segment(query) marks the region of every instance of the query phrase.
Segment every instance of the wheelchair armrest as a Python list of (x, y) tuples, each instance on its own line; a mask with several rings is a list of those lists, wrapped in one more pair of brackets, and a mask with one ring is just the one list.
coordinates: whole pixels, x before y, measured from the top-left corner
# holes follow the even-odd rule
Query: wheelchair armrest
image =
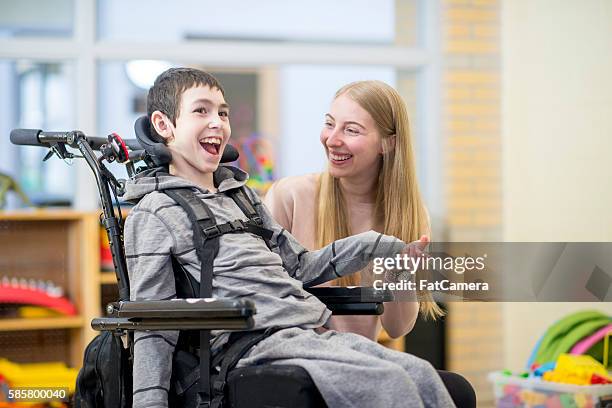
[(353, 303), (376, 303), (389, 302), (394, 300), (393, 293), (389, 290), (378, 290), (371, 287), (362, 287), (356, 286), (350, 287), (331, 286), (327, 287), (309, 287), (304, 289), (318, 298), (325, 303), (327, 302), (340, 304)]
[(384, 305), (381, 303), (348, 303), (344, 304), (326, 303), (327, 308), (331, 311), (333, 315), (379, 315), (383, 314), (384, 310)]
[(331, 287), (311, 287), (304, 289), (318, 298), (336, 315), (381, 315), (384, 311), (384, 307), (383, 302), (389, 302), (394, 300), (391, 290), (377, 290), (371, 287), (343, 287), (333, 286)]
[(139, 301), (119, 302), (114, 305), (115, 310), (106, 310), (117, 317), (134, 318), (208, 318), (212, 319), (240, 317), (248, 317), (254, 315), (256, 310), (254, 303), (248, 300), (236, 300), (205, 298), (193, 298), (189, 299), (175, 299), (159, 301)]
[(253, 320), (252, 315), (257, 312), (253, 302), (247, 300), (199, 299), (175, 299), (163, 301), (140, 301), (120, 302), (108, 305), (107, 311), (112, 317), (93, 319), (91, 324), (94, 330), (116, 330), (120, 329), (141, 330), (175, 330), (218, 329), (245, 330), (253, 327)]

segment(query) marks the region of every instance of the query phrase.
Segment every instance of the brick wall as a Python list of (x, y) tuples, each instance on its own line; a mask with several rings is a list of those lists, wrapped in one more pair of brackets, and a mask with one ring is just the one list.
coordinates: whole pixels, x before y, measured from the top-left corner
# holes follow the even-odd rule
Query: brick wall
[[(442, 5), (442, 37), (443, 65), (442, 89), (443, 175), (447, 222), (447, 239), (451, 241), (501, 241), (501, 213), (500, 112), (500, 24), (498, 0), (443, 0)], [(493, 406), (492, 385), (486, 381), (486, 373), (502, 368), (501, 304), (453, 303), (448, 305), (447, 332), (448, 369), (464, 374), (476, 388), (479, 407)]]

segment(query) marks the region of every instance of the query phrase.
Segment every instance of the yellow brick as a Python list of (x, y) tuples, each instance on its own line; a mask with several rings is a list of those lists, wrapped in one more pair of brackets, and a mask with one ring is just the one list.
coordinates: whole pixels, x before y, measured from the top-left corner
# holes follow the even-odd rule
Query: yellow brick
[(487, 213), (483, 214), (477, 214), (474, 218), (474, 224), (481, 227), (486, 226), (493, 226), (501, 224), (501, 214), (495, 213)]
[(495, 88), (481, 88), (477, 89), (473, 89), (471, 92), (474, 98), (476, 99), (483, 100), (487, 100), (498, 101), (500, 97), (500, 94), (499, 89)]
[(478, 6), (487, 6), (496, 5), (498, 4), (498, 0), (471, 0), (472, 4)]
[(470, 215), (460, 214), (451, 214), (448, 218), (448, 222), (450, 226), (462, 226), (471, 225), (471, 223), (472, 219)]
[(476, 38), (489, 38), (496, 37), (499, 35), (499, 31), (498, 27), (491, 25), (477, 25), (473, 27), (473, 32)]
[(501, 187), (499, 183), (491, 183), (489, 184), (477, 184), (477, 185), (473, 187), (473, 191), (478, 194), (488, 193), (489, 194), (501, 194)]
[(473, 167), (467, 168), (461, 168), (457, 166), (453, 166), (452, 168), (447, 169), (446, 173), (448, 178), (456, 180), (459, 179), (470, 179), (478, 175), (479, 173), (478, 169), (472, 168)]
[(498, 172), (495, 166), (489, 166), (478, 164), (479, 165), (468, 166), (456, 166), (448, 168), (445, 172), (447, 177), (452, 180), (458, 181), (459, 180), (490, 179), (499, 177)]
[(480, 119), (475, 121), (474, 125), (474, 129), (477, 131), (492, 132), (499, 132), (500, 130), (500, 122), (498, 121), (492, 121), (480, 120)]
[(450, 21), (455, 22), (498, 22), (499, 17), (497, 12), (493, 10), (485, 10), (470, 8), (452, 8), (447, 11), (447, 16)]
[(471, 193), (473, 192), (473, 188), (470, 184), (466, 183), (461, 183), (463, 184), (454, 184), (448, 187), (448, 193), (449, 195), (456, 194), (464, 194)]
[(478, 151), (474, 153), (474, 160), (478, 161), (491, 162), (496, 162), (496, 163), (500, 162), (501, 158), (501, 154), (498, 150), (484, 149), (485, 150)]
[(452, 38), (463, 37), (468, 37), (470, 34), (470, 28), (468, 25), (462, 24), (450, 24), (446, 29), (446, 34), (447, 36)]
[(471, 131), (475, 129), (474, 123), (472, 121), (464, 120), (449, 120), (446, 124), (446, 130), (453, 132), (462, 132)]
[(448, 147), (452, 149), (456, 148), (467, 147), (472, 147), (480, 143), (480, 138), (473, 136), (453, 136), (449, 138), (447, 143)]
[(458, 151), (450, 153), (447, 157), (447, 160), (450, 165), (465, 165), (465, 163), (499, 163), (499, 155), (492, 152), (476, 152), (472, 151)]
[(472, 91), (468, 88), (463, 87), (459, 88), (457, 87), (453, 87), (445, 90), (445, 99), (450, 100), (461, 100), (470, 99), (472, 96)]
[[(447, 208), (450, 210), (475, 210), (479, 211), (486, 210), (490, 211), (493, 210), (501, 210), (501, 203), (499, 199), (494, 197), (492, 198), (479, 198), (472, 196), (464, 198), (458, 198), (454, 199), (452, 198), (448, 201)], [(482, 215), (477, 215), (476, 218), (480, 217)]]
[(473, 158), (473, 153), (470, 151), (450, 151), (446, 156), (447, 161), (452, 162), (471, 161)]
[(455, 328), (452, 333), (453, 339), (452, 345), (460, 344), (464, 344), (466, 343), (459, 340), (467, 340), (470, 342), (475, 340), (479, 340), (493, 338), (497, 338), (498, 336), (497, 331), (494, 327), (490, 327), (486, 325), (477, 325), (475, 320), (472, 324), (466, 324), (459, 327)]
[(490, 148), (498, 146), (500, 142), (498, 138), (494, 137), (484, 136), (478, 136), (473, 134), (469, 135), (463, 134), (454, 134), (456, 135), (451, 135), (447, 141), (447, 146), (452, 149), (463, 147), (467, 147), (472, 148), (477, 147)]
[(464, 70), (460, 71), (454, 71), (448, 72), (445, 76), (445, 83), (464, 84), (498, 84), (500, 80), (498, 73), (489, 71), (483, 71)]
[(497, 42), (486, 41), (468, 40), (455, 40), (451, 41), (448, 41), (444, 50), (449, 53), (476, 54), (496, 54), (499, 50), (499, 46)]
[(462, 344), (458, 344), (453, 347), (452, 351), (458, 355), (482, 354), (484, 353), (488, 354), (493, 353), (499, 353), (500, 347), (498, 344), (486, 342), (478, 342), (481, 344), (474, 343)]
[(447, 107), (448, 115), (465, 116), (489, 116), (499, 114), (499, 107), (495, 104), (454, 104)]
[(472, 0), (446, 0), (445, 3), (451, 5), (468, 5), (470, 4)]

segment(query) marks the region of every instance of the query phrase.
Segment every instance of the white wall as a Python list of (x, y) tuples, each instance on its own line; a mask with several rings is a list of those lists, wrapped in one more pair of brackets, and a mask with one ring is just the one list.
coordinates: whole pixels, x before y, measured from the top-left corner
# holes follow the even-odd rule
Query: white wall
[(279, 0), (260, 0), (255, 3), (247, 0), (226, 0), (221, 3), (211, 0), (183, 0), (169, 4), (164, 0), (104, 0), (99, 6), (100, 17), (98, 30), (101, 38), (107, 40), (125, 39), (147, 41), (154, 39), (160, 42), (175, 42), (189, 36), (232, 38), (259, 38), (318, 41), (326, 40), (356, 42), (393, 42), (395, 34), (395, 6), (393, 0), (377, 0), (374, 8), (370, 0), (310, 0), (306, 2)]
[[(505, 0), (502, 7), (502, 41), (503, 63), (502, 67), (503, 173), (503, 205), (504, 241), (612, 241), (612, 169), (610, 165), (612, 150), (612, 2), (605, 0)], [(504, 307), (504, 360), (507, 367), (515, 370), (522, 369), (537, 339), (555, 320), (572, 311), (594, 307), (612, 314), (612, 305), (608, 303), (590, 304), (526, 304), (506, 303)]]

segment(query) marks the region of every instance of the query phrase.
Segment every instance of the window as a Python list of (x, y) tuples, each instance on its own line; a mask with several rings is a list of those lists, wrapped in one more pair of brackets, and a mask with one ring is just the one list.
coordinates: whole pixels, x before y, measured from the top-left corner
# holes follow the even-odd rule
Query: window
[(74, 4), (73, 0), (0, 0), (0, 34), (0, 38), (15, 37), (15, 38), (32, 37), (69, 37), (73, 35)]
[[(73, 83), (74, 69), (71, 63), (49, 63), (20, 60), (8, 61), (0, 61), (0, 82), (7, 85), (0, 88), (0, 121), (3, 133), (7, 136), (12, 128), (30, 128), (52, 130), (69, 130), (75, 128), (73, 97)], [(30, 200), (39, 205), (71, 205), (74, 188), (74, 177), (68, 166), (55, 156), (43, 162), (47, 149), (25, 146), (19, 147), (11, 144), (8, 137), (3, 137), (0, 141), (0, 171), (12, 177), (19, 183)], [(14, 196), (8, 201), (12, 207), (18, 204)]]
[[(46, 130), (80, 129), (87, 134), (102, 136), (115, 131), (127, 138), (133, 138), (133, 121), (143, 112), (147, 86), (138, 85), (143, 75), (130, 79), (125, 65), (134, 59), (164, 61), (171, 65), (188, 65), (202, 67), (216, 74), (225, 85), (232, 108), (233, 143), (241, 149), (251, 145), (252, 151), (244, 153), (241, 165), (264, 183), (275, 177), (321, 170), (325, 160), (318, 139), (323, 113), (340, 85), (359, 79), (381, 79), (397, 87), (409, 105), (419, 160), (430, 162), (421, 152), (426, 150), (429, 157), (436, 131), (437, 62), (429, 33), (436, 31), (436, 3), (423, 0), (382, 0), (373, 7), (371, 0), (351, 0), (296, 2), (266, 0), (258, 3), (255, 9), (248, 0), (230, 0), (222, 4), (208, 0), (182, 0), (174, 2), (171, 7), (161, 0), (87, 0), (26, 0), (18, 2), (1, 0), (3, 13), (0, 20), (0, 75), (3, 86), (0, 90), (0, 129), (6, 134), (15, 126), (41, 127)], [(77, 173), (55, 158), (41, 164), (44, 149), (16, 148), (3, 137), (0, 141), (0, 170), (14, 174), (34, 198), (41, 202), (71, 202), (77, 208), (90, 209), (96, 206), (95, 185), (85, 166)], [(430, 188), (440, 188), (438, 181), (424, 183)], [(434, 174), (421, 168), (420, 175)]]

